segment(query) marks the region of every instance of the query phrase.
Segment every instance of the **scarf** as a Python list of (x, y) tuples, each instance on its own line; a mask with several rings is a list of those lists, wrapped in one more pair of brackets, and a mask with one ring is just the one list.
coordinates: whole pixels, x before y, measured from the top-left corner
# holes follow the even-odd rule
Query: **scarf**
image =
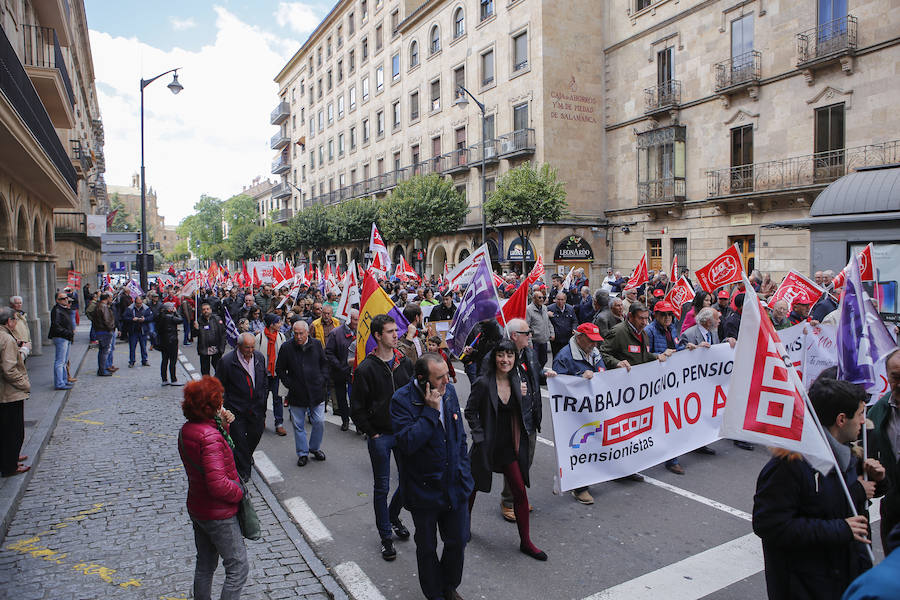
[(235, 446), (233, 441), (221, 417), (217, 414), (214, 418), (217, 428), (222, 435), (229, 447), (233, 450)]
[(271, 332), (267, 326), (263, 331), (268, 341), (267, 346), (267, 370), (270, 376), (275, 376), (276, 351), (276, 341), (279, 331)]

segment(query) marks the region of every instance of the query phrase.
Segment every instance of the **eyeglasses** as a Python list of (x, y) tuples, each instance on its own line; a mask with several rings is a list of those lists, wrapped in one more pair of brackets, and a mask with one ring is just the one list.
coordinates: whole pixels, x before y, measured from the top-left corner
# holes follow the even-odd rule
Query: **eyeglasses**
[(67, 301), (70, 299), (66, 296), (62, 296), (64, 297), (58, 297), (57, 299), (58, 301), (63, 300)]
[(532, 335), (533, 331), (531, 330), (526, 330), (524, 331), (516, 331), (515, 333), (522, 335)]

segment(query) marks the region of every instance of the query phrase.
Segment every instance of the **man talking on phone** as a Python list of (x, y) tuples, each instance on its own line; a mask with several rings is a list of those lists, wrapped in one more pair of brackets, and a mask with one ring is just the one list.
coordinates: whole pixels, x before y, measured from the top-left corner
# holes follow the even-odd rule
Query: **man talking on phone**
[(351, 388), (351, 416), (358, 430), (368, 436), (368, 447), (374, 480), (373, 500), (376, 524), (381, 541), (381, 553), (384, 560), (393, 561), (397, 554), (392, 542), (392, 529), (399, 539), (409, 539), (410, 533), (400, 520), (399, 515), (402, 505), (402, 483), (397, 489), (389, 504), (387, 500), (390, 486), (390, 457), (394, 449), (395, 463), (399, 462), (396, 454), (394, 430), (392, 426), (390, 410), (391, 399), (395, 392), (410, 382), (413, 372), (412, 362), (398, 350), (398, 334), (396, 321), (388, 315), (383, 314), (374, 316), (370, 325), (370, 331), (377, 344), (375, 349), (363, 359), (355, 371)]
[[(415, 536), (419, 581), (426, 598), (430, 600), (456, 600), (460, 598), (456, 590), (462, 579), (465, 546), (468, 538), (468, 499), (474, 487), (461, 412), (454, 386), (449, 381), (447, 364), (439, 354), (425, 353), (415, 362), (415, 379), (394, 394), (390, 408), (397, 453), (401, 456), (400, 486), (403, 491), (404, 504), (412, 514), (415, 525)], [(439, 560), (437, 554), (437, 531), (439, 527), (443, 543), (443, 553)]]

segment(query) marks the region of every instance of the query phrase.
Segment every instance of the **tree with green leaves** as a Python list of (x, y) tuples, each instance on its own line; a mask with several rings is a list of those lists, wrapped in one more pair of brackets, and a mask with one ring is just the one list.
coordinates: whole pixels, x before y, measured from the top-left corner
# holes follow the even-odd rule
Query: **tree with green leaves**
[(273, 241), (274, 241), (272, 228), (266, 228), (258, 227), (250, 236), (248, 243), (255, 256), (271, 253)]
[(397, 185), (386, 202), (382, 202), (379, 222), (382, 233), (388, 239), (418, 239), (422, 244), (422, 249), (427, 257), (430, 239), (435, 236), (456, 231), (462, 224), (468, 211), (466, 200), (455, 188), (452, 181), (437, 174), (417, 175)]
[(329, 229), (329, 220), (328, 211), (323, 204), (313, 204), (300, 211), (290, 220), (289, 225), (297, 243), (301, 248), (314, 250), (320, 262), (324, 260), (325, 250), (334, 240)]
[(288, 227), (280, 226), (272, 226), (272, 240), (270, 252), (274, 253), (281, 252), (286, 255), (294, 251), (297, 247), (297, 243), (294, 234)]
[(232, 260), (246, 260), (258, 256), (251, 243), (252, 236), (261, 229), (256, 224), (243, 224), (230, 230), (226, 243), (230, 249), (229, 256)]
[(238, 194), (225, 201), (222, 206), (223, 212), (223, 218), (229, 229), (248, 224), (253, 224), (257, 223), (258, 217), (258, 211), (257, 202), (250, 196), (243, 194)]
[(221, 200), (210, 196), (202, 195), (200, 199), (194, 206), (194, 213), (181, 221), (176, 230), (179, 236), (185, 239), (190, 238), (196, 254), (202, 259), (209, 259), (208, 248), (213, 245), (221, 243), (223, 239), (222, 223), (223, 209)]
[(522, 270), (525, 274), (525, 253), (529, 247), (530, 233), (539, 227), (542, 223), (557, 222), (569, 212), (564, 184), (558, 180), (557, 171), (548, 164), (543, 164), (539, 168), (530, 163), (526, 163), (509, 171), (498, 180), (496, 189), (484, 205), (486, 221), (492, 225), (500, 223), (509, 224), (522, 240), (523, 246)]
[(111, 232), (139, 232), (140, 228), (119, 197), (118, 193), (113, 193), (110, 198), (110, 206), (109, 213), (116, 212), (111, 224), (107, 230)]
[(340, 243), (357, 242), (361, 253), (366, 251), (372, 223), (378, 221), (381, 203), (373, 198), (353, 198), (331, 207), (328, 211), (329, 219), (329, 230), (333, 240)]

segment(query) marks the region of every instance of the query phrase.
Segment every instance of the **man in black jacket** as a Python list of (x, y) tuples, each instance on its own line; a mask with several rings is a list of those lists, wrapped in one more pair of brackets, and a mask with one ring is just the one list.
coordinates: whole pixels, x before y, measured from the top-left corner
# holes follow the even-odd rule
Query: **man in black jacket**
[(338, 407), (337, 411), (342, 420), (341, 430), (346, 432), (349, 428), (350, 411), (347, 396), (347, 386), (352, 376), (351, 367), (348, 361), (351, 347), (355, 348), (359, 311), (352, 308), (349, 312), (349, 321), (339, 327), (334, 329), (328, 334), (325, 345), (325, 352), (330, 368), (331, 375)]
[(200, 358), (200, 369), (202, 375), (210, 375), (211, 367), (215, 369), (224, 352), (225, 346), (225, 326), (221, 317), (215, 313), (210, 302), (203, 302), (201, 306), (200, 315), (193, 325), (197, 332), (197, 351)]
[[(310, 340), (309, 327), (305, 321), (299, 320), (292, 325), (293, 341), (283, 343), (278, 353), (275, 370), (280, 380), (288, 390), (284, 404), (289, 407), (294, 433), (295, 449), (298, 457), (297, 466), (302, 467), (308, 463), (308, 457), (311, 452), (314, 459), (320, 461), (326, 460), (325, 453), (320, 449), (324, 432), (324, 413), (325, 387), (328, 367), (322, 344), (316, 340)], [(305, 428), (308, 414), (311, 425), (311, 430), (308, 440)]]
[(452, 320), (456, 311), (456, 307), (453, 302), (452, 295), (448, 290), (441, 299), (441, 303), (433, 308), (428, 320), (429, 321), (437, 321)]
[(216, 367), (215, 375), (223, 385), (224, 391), (223, 406), (234, 414), (235, 418), (230, 427), (230, 434), (234, 443), (234, 455), (236, 468), (242, 480), (246, 481), (250, 478), (253, 461), (252, 456), (261, 438), (264, 428), (266, 412), (266, 400), (268, 393), (268, 384), (265, 366), (265, 357), (255, 349), (255, 337), (246, 331), (238, 336), (236, 349), (224, 355)]
[(377, 344), (376, 349), (359, 364), (354, 375), (351, 398), (352, 418), (357, 428), (368, 436), (368, 449), (374, 476), (374, 488), (373, 499), (377, 528), (381, 541), (381, 552), (384, 560), (391, 561), (397, 557), (392, 540), (392, 528), (399, 538), (406, 539), (411, 535), (398, 517), (403, 504), (402, 490), (398, 486), (388, 506), (387, 498), (390, 485), (390, 459), (392, 450), (397, 464), (396, 444), (390, 410), (391, 399), (395, 391), (408, 384), (413, 375), (413, 363), (397, 349), (398, 343), (397, 324), (391, 316), (383, 314), (374, 316), (370, 324), (370, 331)]
[[(753, 510), (753, 530), (762, 540), (768, 596), (770, 600), (839, 599), (847, 587), (860, 572), (871, 567), (865, 548), (870, 543), (865, 507), (867, 500), (884, 492), (885, 469), (877, 460), (867, 459), (864, 463), (853, 455), (849, 443), (856, 440), (865, 421), (866, 393), (861, 386), (821, 376), (810, 387), (809, 395), (839, 468), (824, 474), (817, 472), (802, 455), (780, 450), (763, 468), (758, 478)], [(851, 510), (839, 477), (844, 477), (854, 504)], [(861, 471), (865, 471), (870, 480), (864, 480)]]
[(567, 345), (575, 330), (578, 325), (578, 321), (572, 306), (566, 303), (566, 294), (561, 291), (556, 294), (554, 304), (547, 306), (548, 314), (553, 330), (551, 337), (551, 349), (554, 356), (564, 347)]
[(71, 389), (71, 385), (68, 380), (67, 369), (68, 355), (74, 336), (74, 329), (70, 315), (69, 302), (69, 297), (63, 290), (56, 293), (56, 303), (51, 310), (50, 321), (49, 338), (53, 340), (55, 346), (54, 377), (55, 389)]

